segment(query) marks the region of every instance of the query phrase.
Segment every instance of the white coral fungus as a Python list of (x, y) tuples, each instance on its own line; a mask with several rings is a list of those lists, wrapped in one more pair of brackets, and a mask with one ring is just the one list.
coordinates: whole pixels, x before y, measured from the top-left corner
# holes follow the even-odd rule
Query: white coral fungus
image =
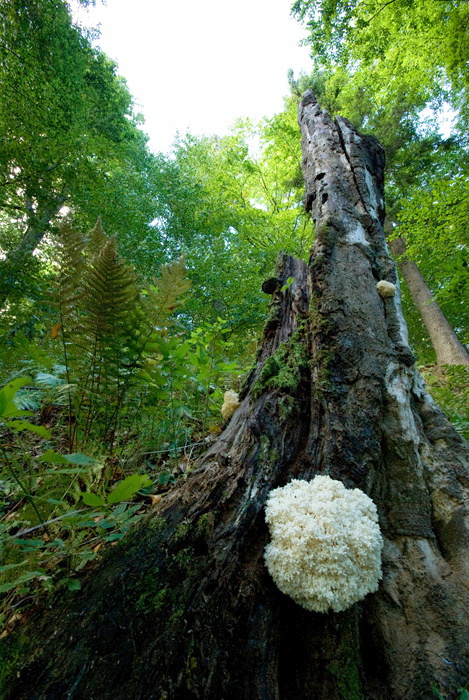
[(221, 409), (221, 413), (224, 421), (227, 421), (234, 413), (240, 405), (239, 397), (237, 393), (232, 390), (227, 390), (224, 395), (224, 402)]
[(385, 280), (380, 280), (376, 286), (378, 293), (383, 297), (390, 297), (394, 295), (396, 291), (396, 286), (392, 283)]
[(264, 556), (269, 573), (280, 590), (306, 609), (319, 612), (327, 612), (331, 609), (336, 612), (344, 610), (363, 598), (368, 593), (376, 591), (381, 574), (381, 552), (383, 544), (375, 504), (361, 489), (347, 490), (341, 482), (325, 476), (316, 476), (312, 481), (294, 480), (283, 487), (275, 489), (269, 494), (266, 506), (266, 519), (271, 535), (271, 541), (266, 547)]

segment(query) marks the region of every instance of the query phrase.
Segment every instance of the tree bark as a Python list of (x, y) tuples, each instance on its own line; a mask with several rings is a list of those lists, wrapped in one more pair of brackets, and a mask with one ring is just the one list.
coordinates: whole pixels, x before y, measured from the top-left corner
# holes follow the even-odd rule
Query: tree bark
[[(383, 151), (376, 139), (360, 135), (345, 118), (333, 121), (307, 92), (300, 107), (307, 206), (315, 220), (317, 233), (309, 264), (282, 254), (279, 258), (270, 312), (256, 362), (242, 395), (242, 403), (219, 438), (189, 477), (164, 499), (160, 511), (136, 529), (107, 555), (100, 566), (85, 580), (82, 591), (55, 601), (50, 610), (37, 612), (23, 628), (5, 640), (6, 699), (68, 698), (250, 700), (411, 700), (434, 697), (434, 687), (446, 698), (455, 697), (467, 670), (467, 610), (464, 605), (467, 540), (463, 491), (467, 484), (468, 448), (426, 393), (408, 347), (397, 295), (383, 299), (376, 290), (377, 280), (396, 281), (395, 268), (387, 252), (383, 230)], [(365, 491), (376, 502), (384, 541), (382, 581), (378, 592), (338, 614), (307, 612), (278, 590), (265, 569), (262, 553), (269, 538), (262, 511), (269, 491), (296, 478), (310, 479), (322, 473)]]
[(401, 237), (390, 242), (389, 246), (392, 253), (397, 262), (398, 267), (408, 287), (412, 298), (421, 316), (429, 335), (434, 349), (436, 353), (438, 365), (469, 365), (469, 353), (459, 340), (432, 294), (416, 264), (405, 256), (406, 248), (405, 240)]

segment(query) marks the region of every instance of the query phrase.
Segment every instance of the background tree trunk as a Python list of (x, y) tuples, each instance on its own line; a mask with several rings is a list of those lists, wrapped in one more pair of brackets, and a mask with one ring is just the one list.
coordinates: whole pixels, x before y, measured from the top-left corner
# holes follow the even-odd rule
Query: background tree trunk
[(469, 353), (459, 340), (432, 294), (416, 264), (405, 256), (406, 248), (405, 240), (401, 237), (390, 242), (389, 246), (392, 253), (397, 262), (398, 267), (408, 287), (412, 298), (421, 316), (429, 335), (434, 349), (436, 353), (438, 365), (469, 365)]
[(30, 199), (26, 196), (27, 227), (20, 243), (6, 254), (5, 259), (0, 261), (0, 310), (5, 306), (12, 291), (16, 291), (24, 275), (32, 255), (41, 242), (51, 222), (61, 209), (66, 199), (65, 195), (57, 195), (54, 200), (44, 206), (39, 212), (35, 212)]
[[(163, 500), (160, 512), (135, 529), (85, 581), (82, 591), (55, 601), (51, 609), (34, 615), (25, 627), (4, 640), (7, 698), (206, 699), (326, 700), (434, 698), (433, 686), (446, 697), (455, 697), (466, 672), (467, 617), (464, 602), (467, 545), (463, 491), (468, 452), (465, 444), (427, 395), (408, 348), (398, 296), (382, 299), (375, 288), (378, 280), (396, 281), (395, 268), (387, 253), (383, 231), (383, 152), (377, 140), (361, 135), (344, 119), (331, 120), (308, 92), (300, 107), (308, 207), (318, 230), (309, 265), (282, 254), (276, 271), (281, 287), (275, 291), (255, 367), (247, 381), (241, 405), (226, 428), (189, 477)], [(269, 538), (262, 511), (269, 491), (293, 478), (311, 479), (320, 472), (367, 492), (377, 504), (384, 541), (383, 578), (379, 591), (341, 613), (319, 614), (304, 610), (276, 589), (263, 564), (263, 550)], [(280, 291), (289, 276), (294, 282)]]

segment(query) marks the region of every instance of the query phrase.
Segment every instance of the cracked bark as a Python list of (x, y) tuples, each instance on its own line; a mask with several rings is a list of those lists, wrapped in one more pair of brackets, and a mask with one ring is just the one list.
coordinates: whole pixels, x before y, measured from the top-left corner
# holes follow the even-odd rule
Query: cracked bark
[[(9, 673), (6, 698), (206, 699), (327, 700), (433, 698), (434, 685), (444, 697), (454, 697), (467, 669), (467, 611), (464, 606), (467, 558), (464, 499), (467, 482), (467, 447), (427, 395), (408, 348), (397, 296), (382, 300), (375, 288), (379, 279), (396, 282), (395, 268), (387, 253), (383, 232), (383, 151), (376, 140), (359, 134), (345, 119), (331, 120), (308, 92), (300, 107), (307, 205), (316, 223), (316, 236), (309, 264), (281, 254), (279, 258), (270, 312), (255, 367), (247, 381), (239, 410), (190, 476), (164, 499), (159, 512), (134, 530), (85, 580), (82, 591), (55, 602), (51, 610), (39, 611), (22, 630), (3, 641)], [(320, 472), (368, 492), (377, 505), (384, 539), (383, 578), (379, 591), (340, 614), (317, 614), (300, 608), (276, 589), (263, 564), (263, 550), (268, 538), (262, 510), (269, 490), (296, 478), (310, 479)], [(285, 291), (280, 289), (289, 276), (295, 280)]]

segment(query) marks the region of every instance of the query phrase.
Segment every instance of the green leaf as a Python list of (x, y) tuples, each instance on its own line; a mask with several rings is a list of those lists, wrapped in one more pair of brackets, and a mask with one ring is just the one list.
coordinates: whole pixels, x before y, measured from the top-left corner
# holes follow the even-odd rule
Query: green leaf
[(39, 457), (40, 461), (56, 464), (71, 464), (89, 466), (95, 464), (95, 460), (81, 453), (74, 453), (67, 455), (63, 455), (52, 450), (48, 450)]
[(44, 571), (41, 570), (37, 571), (28, 572), (22, 575), (15, 580), (11, 582), (0, 585), (0, 593), (6, 592), (15, 588), (22, 584), (44, 575)]
[(39, 456), (39, 461), (47, 462), (55, 464), (67, 464), (68, 462), (65, 456), (51, 450), (46, 451), (46, 452)]
[(34, 415), (33, 412), (17, 408), (13, 401), (5, 410), (5, 412), (2, 417), (5, 419), (21, 417), (25, 417)]
[(45, 548), (46, 544), (43, 539), (15, 539), (15, 544), (19, 544), (23, 552), (33, 552), (39, 549)]
[(27, 384), (31, 383), (31, 377), (19, 377), (6, 384), (0, 391), (0, 417), (4, 418), (9, 416), (13, 413), (18, 410), (16, 405), (13, 400), (18, 390)]
[(21, 562), (12, 564), (4, 565), (0, 566), (0, 572), (4, 572), (13, 569), (18, 568), (27, 564), (28, 560), (26, 559)]
[(111, 504), (120, 502), (130, 498), (143, 487), (150, 485), (151, 479), (146, 475), (132, 474), (119, 482), (111, 493), (108, 498), (108, 503)]
[(106, 505), (104, 499), (96, 494), (89, 492), (85, 492), (81, 494), (83, 502), (87, 505), (93, 507)]
[(88, 562), (93, 560), (97, 557), (97, 553), (90, 550), (85, 550), (85, 551), (79, 553), (80, 558), (80, 562), (78, 564), (75, 568), (76, 571), (81, 570)]
[(158, 485), (162, 486), (166, 486), (169, 482), (174, 483), (175, 480), (171, 472), (164, 472), (159, 476), (158, 481)]
[(76, 591), (81, 589), (81, 582), (77, 579), (69, 579), (67, 583), (67, 586), (68, 590), (72, 591)]
[[(128, 507), (126, 503), (121, 503), (115, 507), (112, 512), (113, 517), (117, 519), (118, 519), (126, 514), (127, 510)], [(139, 507), (138, 505), (137, 508)]]
[(80, 453), (71, 453), (73, 454), (65, 455), (65, 457), (68, 463), (77, 465), (88, 466), (94, 465), (96, 462), (96, 460), (84, 454)]
[(35, 383), (45, 388), (51, 388), (59, 386), (64, 384), (64, 379), (55, 375), (47, 373), (40, 371), (35, 376)]
[(102, 528), (106, 530), (112, 529), (115, 527), (115, 523), (111, 522), (108, 520), (101, 520), (95, 524), (97, 527)]
[(124, 534), (122, 533), (112, 533), (112, 534), (104, 538), (105, 540), (110, 542), (115, 541), (116, 541), (123, 538)]
[(31, 432), (35, 433), (44, 438), (51, 438), (51, 432), (43, 426), (36, 425), (26, 421), (20, 421), (16, 420), (8, 422), (8, 427), (13, 430), (18, 431), (27, 430)]
[(173, 309), (182, 303), (181, 298), (188, 290), (191, 286), (191, 282), (187, 278), (187, 273), (184, 256), (175, 261), (170, 264), (164, 264), (161, 268), (160, 273), (161, 277), (158, 279), (154, 279), (154, 283), (159, 293), (154, 297), (158, 302), (160, 308), (165, 314), (169, 314)]

